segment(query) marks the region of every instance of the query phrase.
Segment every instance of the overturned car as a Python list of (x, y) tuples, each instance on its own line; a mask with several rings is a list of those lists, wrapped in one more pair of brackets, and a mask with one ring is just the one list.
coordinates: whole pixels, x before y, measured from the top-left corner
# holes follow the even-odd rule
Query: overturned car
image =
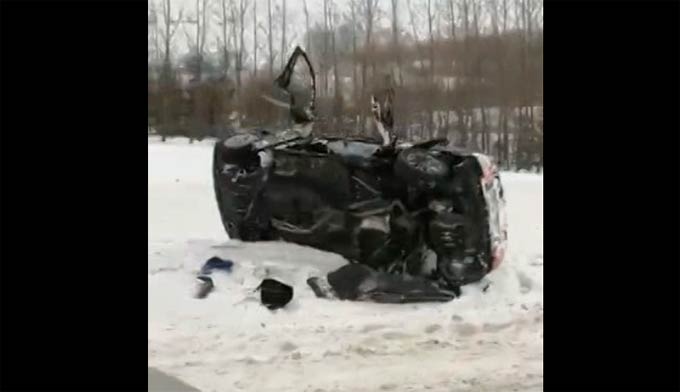
[[(284, 71), (276, 81), (277, 86), (287, 93), (293, 127), (279, 132), (257, 129), (242, 132), (215, 144), (213, 160), (214, 188), (222, 222), (230, 238), (246, 241), (284, 240), (340, 254), (351, 262), (385, 274), (424, 278), (441, 288), (454, 288), (477, 281), (500, 264), (504, 256), (507, 238), (503, 190), (497, 168), (487, 156), (450, 149), (446, 140), (440, 139), (415, 144), (399, 143), (392, 133), (392, 101), (395, 93), (389, 88), (382, 99), (372, 97), (373, 124), (381, 140), (314, 137), (311, 132), (314, 116), (314, 72), (304, 52), (297, 47)], [(306, 63), (312, 88), (306, 99), (293, 82), (300, 58)]]

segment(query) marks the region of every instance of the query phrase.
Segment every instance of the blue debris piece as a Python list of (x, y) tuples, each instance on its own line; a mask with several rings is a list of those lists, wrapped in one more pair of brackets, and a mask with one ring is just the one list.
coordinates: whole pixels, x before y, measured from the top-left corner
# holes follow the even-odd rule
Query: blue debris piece
[(222, 270), (226, 272), (231, 272), (232, 267), (234, 263), (230, 260), (225, 260), (218, 257), (213, 257), (208, 260), (204, 264), (200, 271), (201, 275), (207, 275), (211, 274), (213, 270)]

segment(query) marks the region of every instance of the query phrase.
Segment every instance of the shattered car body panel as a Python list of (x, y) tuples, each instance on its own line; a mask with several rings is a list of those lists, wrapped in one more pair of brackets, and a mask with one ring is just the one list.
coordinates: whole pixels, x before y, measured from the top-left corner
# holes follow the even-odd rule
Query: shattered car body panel
[(492, 259), (491, 270), (496, 269), (500, 265), (504, 258), (507, 248), (507, 220), (504, 195), (498, 168), (488, 157), (481, 154), (474, 154), (480, 163), (483, 173), (482, 179), (483, 191), (488, 210), (488, 214), (492, 251), (491, 249)]
[[(313, 101), (302, 105), (291, 96), (290, 108), (294, 126), (279, 133), (257, 129), (220, 141), (215, 145), (213, 161), (214, 186), (222, 221), (230, 238), (252, 241), (280, 239), (340, 254), (350, 261), (392, 274), (426, 277), (443, 287), (456, 287), (479, 280), (502, 262), (507, 240), (503, 193), (498, 170), (488, 157), (443, 147), (445, 140), (434, 140), (414, 145), (398, 144), (391, 133), (391, 100), (394, 93), (390, 92), (384, 102), (371, 97), (375, 124), (381, 140), (330, 138), (315, 138), (309, 132), (313, 116)], [(293, 69), (297, 56), (306, 56), (298, 47), (289, 62), (289, 68)], [(284, 73), (277, 81), (282, 88), (288, 87)]]

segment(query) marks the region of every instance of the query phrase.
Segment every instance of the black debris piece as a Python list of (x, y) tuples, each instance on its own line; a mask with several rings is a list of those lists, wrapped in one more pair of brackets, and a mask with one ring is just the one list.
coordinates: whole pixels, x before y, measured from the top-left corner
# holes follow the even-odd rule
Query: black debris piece
[(382, 303), (447, 302), (459, 296), (460, 292), (458, 288), (450, 289), (441, 289), (433, 283), (425, 278), (406, 275), (396, 275), (374, 270), (366, 265), (358, 264), (348, 264), (328, 274), (327, 281), (330, 289), (324, 287), (324, 278), (310, 278), (308, 283), (318, 297), (327, 298), (336, 297), (340, 299), (355, 300), (365, 300)]
[(198, 283), (198, 287), (197, 292), (195, 297), (199, 299), (206, 298), (214, 288), (214, 284), (211, 278), (207, 276), (202, 275), (197, 277)]
[(293, 299), (293, 287), (273, 279), (268, 278), (263, 280), (257, 289), (260, 290), (261, 298), (261, 303), (269, 309), (273, 310), (284, 307), (286, 305)]

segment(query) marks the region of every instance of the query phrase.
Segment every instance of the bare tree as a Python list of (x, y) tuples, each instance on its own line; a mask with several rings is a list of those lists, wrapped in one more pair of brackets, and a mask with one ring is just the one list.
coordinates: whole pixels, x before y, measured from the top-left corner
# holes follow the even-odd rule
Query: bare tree
[(281, 51), (280, 49), (281, 66), (282, 70), (284, 68), (286, 60), (286, 44), (287, 46), (286, 37), (286, 15), (287, 11), (286, 6), (286, 0), (282, 0), (281, 15)]
[(362, 88), (365, 92), (366, 87), (367, 71), (368, 54), (372, 48), (372, 44), (371, 40), (373, 32), (373, 28), (376, 17), (376, 11), (378, 3), (378, 0), (364, 0), (365, 22), (365, 36), (364, 51), (362, 71)]
[(177, 18), (173, 18), (172, 7), (172, 0), (162, 0), (161, 7), (161, 16), (163, 27), (163, 29), (159, 31), (164, 44), (164, 52), (163, 69), (164, 73), (170, 72), (171, 64), (171, 52), (172, 40), (182, 20), (183, 9), (180, 8)]
[(403, 78), (401, 60), (401, 49), (399, 46), (399, 36), (400, 34), (398, 22), (398, 6), (397, 8), (398, 0), (391, 0), (392, 22), (391, 26), (392, 28), (392, 38), (393, 50), (397, 67), (397, 75), (398, 84), (401, 85), (403, 84)]
[(245, 0), (232, 0), (232, 6), (233, 34), (236, 60), (235, 63), (236, 85), (236, 90), (237, 94), (240, 94), (242, 87), (242, 76), (245, 54), (244, 33), (245, 35), (245, 17), (247, 9)]
[[(194, 18), (188, 19), (183, 23), (195, 24), (194, 42), (192, 45), (195, 52), (195, 77), (200, 82), (202, 78), (202, 71), (204, 59), (204, 51), (207, 32), (209, 27), (208, 24), (208, 0), (195, 0), (195, 13)], [(185, 29), (185, 33), (187, 36), (187, 41), (191, 42), (191, 37)]]
[(237, 94), (239, 89), (238, 82), (240, 78), (240, 72), (241, 68), (239, 63), (240, 61), (239, 35), (238, 32), (239, 27), (238, 22), (238, 6), (237, 2), (240, 0), (230, 0), (230, 14), (229, 21), (231, 28), (231, 35), (230, 33), (232, 51), (234, 59), (233, 61), (234, 67), (234, 75), (237, 82)]
[(407, 6), (409, 14), (411, 28), (413, 37), (416, 47), (418, 54), (419, 62), (422, 66), (422, 61), (424, 57), (424, 54), (422, 49), (421, 42), (417, 28), (418, 23), (417, 20), (417, 16), (416, 12), (412, 6), (411, 0), (407, 0)]
[(245, 47), (244, 37), (245, 31), (245, 17), (247, 9), (246, 0), (239, 0), (239, 39), (238, 62), (237, 85), (237, 89), (240, 93), (242, 83), (241, 80), (241, 73), (244, 67), (245, 58), (247, 57)]
[(367, 78), (367, 73), (369, 54), (372, 49), (372, 41), (371, 41), (374, 23), (376, 19), (376, 12), (378, 4), (378, 0), (364, 0), (363, 7), (364, 5), (364, 10), (365, 40), (363, 49), (362, 64), (361, 73), (362, 71), (362, 81), (361, 98), (360, 102), (361, 106), (361, 121), (362, 131), (364, 127), (366, 110), (365, 107), (369, 106), (363, 104), (366, 100)]
[(303, 0), (303, 10), (305, 17), (306, 39), (306, 46), (305, 50), (309, 56), (312, 56), (311, 38), (310, 31), (310, 22), (309, 11), (307, 5), (307, 0)]
[[(407, 6), (409, 14), (411, 28), (415, 44), (418, 57), (418, 63), (420, 66), (420, 73), (424, 83), (432, 93), (432, 80), (429, 76), (431, 75), (430, 66), (426, 72), (425, 69), (425, 62), (426, 56), (431, 62), (432, 53), (425, 54), (418, 31), (418, 26), (420, 22), (418, 19), (418, 13), (412, 5), (411, 0), (407, 0)], [(424, 123), (425, 125), (421, 127), (420, 137), (425, 137), (425, 133), (432, 130), (433, 120), (432, 108), (424, 108), (421, 106), (417, 114), (426, 116)], [(432, 106), (432, 94), (428, 94), (426, 97), (426, 102), (422, 102), (426, 105)], [(426, 17), (430, 20), (430, 11), (426, 10)], [(426, 0), (429, 7), (429, 0)]]
[(273, 44), (273, 25), (272, 4), (272, 0), (267, 0), (268, 10), (268, 30), (266, 31), (268, 40), (269, 58), (269, 75), (273, 80), (274, 74), (274, 66), (275, 56)]
[(435, 78), (435, 38), (433, 26), (435, 15), (432, 3), (433, 0), (427, 0), (427, 20), (429, 40), (429, 79), (428, 77), (430, 94), (429, 93), (430, 101), (430, 109), (427, 124), (428, 122), (430, 132), (435, 132), (434, 125), (434, 117), (435, 111), (433, 99), (437, 97), (433, 96), (436, 91)]
[(358, 85), (357, 64), (357, 11), (358, 7), (357, 2), (359, 0), (350, 0), (349, 2), (350, 14), (345, 18), (349, 20), (351, 26), (352, 56), (352, 68), (353, 90), (354, 102), (358, 102), (358, 95), (359, 89)]
[[(526, 76), (526, 25), (526, 0), (515, 0), (515, 27), (517, 31), (521, 32), (520, 37), (520, 52), (519, 59), (520, 73), (519, 71), (520, 80), (525, 80)], [(519, 100), (518, 126), (521, 134), (525, 127), (526, 118), (525, 111), (525, 83), (520, 83), (518, 90)], [(517, 138), (516, 142), (518, 142), (520, 138)]]
[(329, 55), (329, 38), (328, 34), (329, 30), (328, 11), (329, 5), (329, 0), (323, 0), (323, 26), (322, 39), (323, 43), (322, 50), (322, 55), (319, 61), (319, 69), (321, 80), (321, 96), (328, 96), (329, 85), (328, 81)]
[(224, 76), (227, 77), (230, 65), (229, 46), (229, 42), (230, 38), (228, 32), (228, 27), (230, 16), (227, 0), (220, 0), (219, 4), (219, 8), (215, 14), (218, 20), (217, 24), (220, 26), (220, 30), (221, 36), (218, 38), (220, 49), (222, 56), (222, 63)]
[[(532, 71), (533, 67), (533, 60), (529, 53), (529, 46), (533, 47), (534, 39), (534, 31), (535, 29), (534, 22), (538, 9), (537, 1), (533, 0), (526, 0), (527, 24), (527, 43), (525, 55), (527, 60), (527, 68)], [(534, 129), (535, 125), (534, 110), (533, 97), (526, 96), (529, 107), (529, 116), (532, 129)], [(529, 76), (531, 74), (527, 74), (529, 87), (527, 93), (528, 95), (530, 91), (534, 91), (536, 87), (534, 82), (534, 78)]]
[(333, 0), (327, 0), (326, 14), (328, 30), (327, 30), (325, 35), (331, 37), (331, 54), (333, 67), (334, 89), (334, 95), (333, 114), (336, 120), (341, 116), (342, 104), (342, 98), (340, 90), (340, 79), (338, 66), (336, 45), (335, 22), (336, 15)]
[(454, 8), (455, 10), (455, 3), (454, 5), (455, 0), (447, 0), (448, 12), (450, 35), (452, 42), (455, 41), (456, 35), (456, 22), (455, 13)]
[[(155, 78), (157, 69), (156, 68), (157, 63), (160, 58), (160, 51), (158, 37), (158, 12), (155, 5), (155, 1), (151, 0), (148, 4), (148, 54), (147, 58), (148, 62), (148, 113), (148, 126), (158, 126), (159, 119), (158, 104), (159, 93), (158, 82)], [(152, 68), (152, 61), (154, 64)], [(152, 80), (152, 74), (154, 77)]]
[[(462, 35), (462, 49), (456, 51), (455, 73), (457, 77), (456, 84), (456, 89), (460, 92), (455, 96), (457, 97), (455, 110), (457, 115), (457, 128), (460, 138), (458, 144), (463, 147), (467, 147), (469, 136), (468, 132), (471, 128), (472, 120), (469, 113), (470, 101), (469, 103), (468, 62), (470, 57), (469, 40), (469, 0), (457, 0), (458, 11), (458, 19), (460, 19), (463, 28)], [(452, 18), (451, 23), (452, 33), (457, 38), (453, 43), (454, 47), (458, 48), (458, 31), (458, 25), (455, 25), (454, 8), (455, 3), (451, 2), (449, 12)]]
[(446, 11), (443, 4), (442, 0), (435, 0), (435, 7), (436, 13), (435, 11), (436, 25), (436, 37), (437, 41), (441, 41), (443, 36), (442, 31), (442, 19), (446, 17), (444, 16)]
[[(449, 34), (452, 48), (453, 48), (452, 52), (455, 52), (456, 46), (456, 41), (457, 37), (456, 34), (457, 24), (456, 26), (455, 0), (446, 0), (448, 8), (449, 30)], [(451, 61), (452, 73), (455, 77), (456, 72), (455, 65), (455, 61)], [(446, 122), (447, 128), (449, 123), (449, 110), (447, 110), (447, 115)], [(460, 124), (460, 113), (462, 112), (458, 111), (459, 126)], [(456, 110), (456, 105), (455, 103), (453, 109)], [(452, 85), (451, 88), (455, 88)]]
[(488, 130), (487, 113), (486, 107), (482, 97), (482, 84), (483, 80), (482, 67), (482, 58), (479, 52), (480, 48), (480, 23), (482, 8), (481, 9), (482, 2), (473, 2), (473, 26), (475, 33), (475, 47), (476, 45), (475, 62), (476, 86), (475, 90), (477, 93), (477, 102), (478, 109), (481, 113), (481, 133), (482, 151), (486, 153), (489, 151), (490, 141)]
[(180, 8), (177, 16), (175, 18), (172, 11), (172, 4), (171, 0), (162, 0), (160, 14), (163, 27), (158, 32), (163, 42), (163, 63), (160, 78), (160, 107), (159, 114), (161, 127), (162, 139), (165, 142), (166, 134), (165, 128), (172, 126), (177, 116), (177, 112), (174, 106), (174, 101), (175, 91), (174, 87), (175, 81), (172, 74), (171, 53), (172, 45), (172, 41), (178, 28), (181, 23), (183, 10)]
[(490, 15), (492, 35), (494, 43), (494, 54), (496, 66), (497, 79), (497, 91), (496, 98), (499, 106), (496, 130), (499, 134), (498, 141), (498, 148), (495, 152), (498, 160), (507, 166), (510, 154), (509, 147), (508, 112), (508, 94), (507, 92), (505, 56), (506, 50), (503, 40), (507, 30), (508, 0), (501, 0), (500, 4), (495, 0), (488, 0), (487, 3), (489, 9)]
[(435, 59), (434, 50), (434, 43), (435, 39), (433, 27), (434, 18), (435, 18), (434, 10), (432, 4), (432, 0), (427, 0), (427, 19), (429, 42), (429, 71), (430, 75), (429, 80), (432, 85), (434, 82), (434, 63)]
[(257, 0), (252, 0), (253, 4), (253, 12), (252, 10), (253, 18), (253, 78), (257, 80), (258, 62), (257, 58), (258, 50), (258, 42), (257, 25), (258, 27), (257, 20)]
[(156, 61), (160, 59), (160, 51), (158, 17), (159, 12), (154, 1), (150, 0), (148, 6), (149, 6), (148, 17), (148, 41), (149, 46), (148, 57), (149, 61), (152, 57)]
[(195, 29), (193, 37), (186, 29), (184, 31), (192, 54), (189, 64), (193, 72), (194, 79), (197, 83), (190, 89), (190, 103), (193, 113), (192, 122), (187, 131), (189, 138), (189, 142), (193, 144), (194, 138), (206, 124), (203, 120), (205, 120), (202, 110), (207, 107), (207, 102), (204, 101), (204, 86), (201, 85), (203, 73), (204, 51), (206, 36), (208, 28), (207, 24), (208, 4), (208, 0), (195, 0), (195, 5), (194, 14), (191, 18), (187, 18), (184, 23), (190, 25), (195, 25)]

